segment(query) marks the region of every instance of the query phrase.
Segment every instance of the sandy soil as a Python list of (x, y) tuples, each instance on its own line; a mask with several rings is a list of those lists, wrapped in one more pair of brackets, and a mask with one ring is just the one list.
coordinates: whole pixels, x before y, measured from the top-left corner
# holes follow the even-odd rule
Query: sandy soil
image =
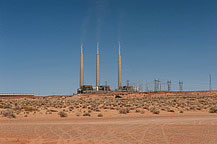
[(62, 144), (66, 143), (87, 144), (99, 143), (118, 144), (156, 144), (217, 144), (217, 114), (201, 113), (184, 113), (186, 114), (164, 115), (165, 114), (148, 116), (149, 115), (131, 115), (119, 117), (107, 118), (78, 117), (78, 118), (71, 117), (61, 118), (54, 115), (47, 117), (42, 116), (13, 119), (3, 118), (0, 119), (0, 144), (23, 144), (27, 143), (34, 144)]
[[(217, 144), (217, 91), (205, 91), (203, 92), (160, 92), (126, 93), (107, 93), (66, 96), (31, 97), (14, 97), (0, 98), (0, 144), (75, 144), (92, 144), (96, 143), (105, 144)], [(59, 112), (67, 113), (67, 117), (61, 118)], [(131, 110), (124, 114), (120, 112), (124, 109)], [(11, 110), (15, 116), (12, 118), (6, 118), (11, 115)], [(116, 95), (124, 97), (121, 99), (115, 99)], [(153, 114), (156, 109), (161, 113)], [(88, 112), (91, 116), (84, 116)], [(98, 117), (100, 113), (104, 117)]]

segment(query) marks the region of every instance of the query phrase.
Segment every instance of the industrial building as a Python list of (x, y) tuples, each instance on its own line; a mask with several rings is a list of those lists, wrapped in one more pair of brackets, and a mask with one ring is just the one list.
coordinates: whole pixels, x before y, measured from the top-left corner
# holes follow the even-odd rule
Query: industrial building
[(119, 41), (119, 46), (118, 61), (118, 89), (114, 90), (120, 92), (130, 92), (134, 91), (134, 90), (133, 86), (130, 86), (129, 84), (126, 86), (122, 86), (122, 65), (121, 58), (121, 54), (120, 47), (121, 49), (120, 43)]
[[(81, 44), (80, 64), (80, 88), (77, 89), (77, 93), (80, 94), (92, 93), (96, 93), (111, 92), (110, 86), (108, 85), (100, 85), (100, 61), (99, 46), (99, 42), (97, 42), (97, 46), (96, 61), (96, 86), (94, 89), (92, 85), (85, 85), (84, 82), (84, 74), (83, 53), (83, 44)], [(114, 90), (120, 92), (130, 92), (134, 91), (134, 90), (133, 86), (128, 86), (130, 85), (124, 86), (122, 86), (122, 72), (121, 55), (120, 47), (120, 43), (119, 41), (119, 45), (118, 62), (118, 88)]]

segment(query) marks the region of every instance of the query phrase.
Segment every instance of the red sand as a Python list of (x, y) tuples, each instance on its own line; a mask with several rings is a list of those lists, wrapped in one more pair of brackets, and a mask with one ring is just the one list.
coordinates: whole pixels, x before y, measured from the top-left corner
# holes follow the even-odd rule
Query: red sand
[(161, 115), (129, 117), (129, 116), (117, 118), (74, 118), (70, 117), (64, 118), (50, 117), (26, 118), (14, 119), (0, 118), (0, 144), (23, 144), (27, 143), (36, 144), (58, 144), (71, 143), (82, 144), (105, 143), (114, 144), (118, 143), (123, 144), (172, 144), (217, 144), (217, 114), (203, 114), (198, 113), (196, 114)]
[[(132, 113), (125, 115), (121, 115), (116, 112), (108, 111), (103, 118), (98, 118), (96, 114), (90, 117), (78, 117), (69, 115), (67, 118), (61, 118), (56, 114), (46, 115), (42, 114), (30, 115), (27, 118), (22, 115), (18, 115), (16, 119), (11, 119), (0, 117), (0, 144), (24, 144), (28, 143), (33, 144), (88, 144), (100, 143), (111, 144), (217, 144), (217, 114), (211, 114), (207, 112), (200, 111), (196, 112), (184, 112), (184, 114), (176, 113), (160, 113), (160, 115), (155, 115), (148, 113), (142, 114), (144, 115)], [(213, 96), (217, 95), (217, 91), (205, 91), (203, 92), (192, 91), (188, 92), (167, 92), (121, 93), (115, 93), (115, 92), (103, 94), (75, 95), (74, 98), (87, 97), (99, 97), (120, 95), (124, 97), (165, 96)], [(49, 96), (53, 98), (58, 97), (71, 97), (69, 96)], [(9, 97), (12, 98), (19, 98), (17, 97)], [(33, 98), (40, 98), (38, 97), (30, 97)]]

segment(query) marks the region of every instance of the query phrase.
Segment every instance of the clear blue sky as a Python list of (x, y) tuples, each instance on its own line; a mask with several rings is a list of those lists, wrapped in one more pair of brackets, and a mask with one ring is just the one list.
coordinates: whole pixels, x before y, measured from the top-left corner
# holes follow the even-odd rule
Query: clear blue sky
[(117, 88), (117, 66), (118, 40), (121, 40), (121, 45), (123, 68), (123, 84), (127, 79), (132, 83), (134, 82), (143, 84), (144, 90), (146, 81), (150, 82), (158, 78), (163, 81), (172, 80), (173, 85), (171, 89), (177, 89), (179, 85), (175, 84), (180, 80), (184, 81), (184, 90), (196, 90), (208, 89), (208, 75), (212, 73), (213, 88), (217, 88), (217, 0), (113, 0), (0, 0), (0, 93), (5, 92), (33, 92), (38, 95), (59, 94), (70, 94), (76, 91), (79, 85), (79, 67), (80, 45), (83, 41), (84, 48), (85, 84), (91, 84), (95, 85), (95, 65), (96, 43), (98, 39), (100, 43), (100, 60), (101, 83), (108, 81), (112, 88)]

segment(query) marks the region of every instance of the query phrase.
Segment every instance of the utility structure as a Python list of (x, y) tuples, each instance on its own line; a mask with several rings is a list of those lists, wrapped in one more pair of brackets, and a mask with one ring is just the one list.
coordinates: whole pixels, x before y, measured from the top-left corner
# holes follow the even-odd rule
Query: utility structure
[(125, 81), (127, 82), (127, 86), (130, 86), (129, 80)]
[(99, 42), (97, 42), (97, 46), (96, 61), (96, 89), (94, 89), (92, 85), (84, 85), (84, 71), (83, 56), (84, 58), (83, 53), (83, 44), (81, 44), (81, 48), (80, 61), (80, 88), (78, 88), (77, 93), (80, 94), (91, 93), (106, 92), (110, 91), (110, 86), (106, 85), (100, 85), (100, 68), (99, 64), (100, 66), (99, 51)]
[(157, 91), (157, 80), (155, 78), (154, 83), (154, 91)]
[(130, 86), (128, 82), (127, 81), (127, 85), (123, 86), (122, 85), (122, 68), (121, 53), (121, 49), (120, 40), (118, 43), (118, 88), (114, 91), (125, 92), (131, 92), (135, 91), (133, 86)]
[(97, 42), (97, 46), (96, 61), (96, 89), (92, 92), (94, 93), (107, 92), (111, 91), (110, 88), (111, 87), (106, 84), (104, 85), (100, 85), (100, 63), (99, 48), (99, 42)]
[(92, 85), (84, 85), (84, 70), (83, 55), (83, 44), (81, 44), (81, 48), (80, 59), (80, 88), (78, 88), (77, 93), (79, 94), (86, 93), (90, 93), (94, 90), (93, 89)]
[(99, 42), (97, 42), (97, 48), (96, 61), (96, 90), (98, 91), (99, 90), (100, 82), (100, 71), (99, 66), (100, 68), (99, 64), (100, 66), (99, 53)]
[(139, 82), (139, 84), (138, 88), (139, 92), (143, 92), (143, 84)]
[(168, 80), (167, 83), (168, 87), (168, 91), (171, 91), (171, 80)]
[(162, 91), (162, 86), (163, 82), (161, 81), (159, 81), (160, 85), (160, 90), (158, 91)]
[(209, 89), (211, 92), (212, 88), (212, 78), (210, 73), (209, 78)]
[(160, 83), (159, 78), (157, 81), (155, 78), (154, 83), (154, 91), (158, 91), (159, 89), (159, 85)]
[[(97, 42), (97, 46), (96, 61), (96, 88), (92, 88), (94, 87), (91, 85), (84, 85), (84, 70), (83, 57), (84, 59), (83, 52), (83, 44), (81, 44), (80, 64), (80, 88), (77, 89), (77, 93), (79, 94), (92, 93), (102, 93), (111, 91), (109, 85), (107, 85), (107, 81), (105, 85), (100, 85), (100, 61), (99, 46), (99, 42)], [(120, 41), (118, 44), (119, 51), (118, 54), (118, 88), (114, 90), (116, 91), (123, 92), (130, 92), (134, 91), (134, 88), (128, 84), (126, 86), (122, 86), (122, 71), (121, 58), (120, 45)]]
[(148, 82), (146, 80), (145, 89), (146, 87), (146, 91), (150, 91), (149, 88), (150, 87)]
[(179, 90), (182, 91), (183, 91), (183, 81), (180, 81), (179, 79)]

